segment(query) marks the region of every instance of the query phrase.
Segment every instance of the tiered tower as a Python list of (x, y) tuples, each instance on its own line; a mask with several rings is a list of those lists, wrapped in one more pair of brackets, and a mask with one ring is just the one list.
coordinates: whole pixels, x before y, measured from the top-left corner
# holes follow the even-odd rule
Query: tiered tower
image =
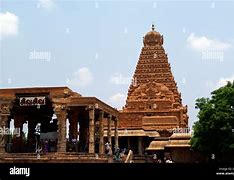
[(187, 106), (182, 105), (181, 95), (178, 91), (177, 85), (172, 74), (170, 65), (168, 62), (168, 58), (163, 47), (163, 36), (159, 32), (155, 31), (154, 25), (152, 25), (152, 30), (145, 35), (143, 39), (143, 47), (133, 77), (133, 81), (129, 87), (127, 101), (126, 99), (126, 104), (120, 114), (120, 122), (119, 126), (120, 130), (125, 129), (139, 132), (139, 130), (144, 131), (146, 135), (150, 133), (150, 131), (157, 131), (161, 136), (170, 136), (165, 134), (165, 131), (171, 132), (172, 128), (183, 127), (187, 127), (188, 125)]

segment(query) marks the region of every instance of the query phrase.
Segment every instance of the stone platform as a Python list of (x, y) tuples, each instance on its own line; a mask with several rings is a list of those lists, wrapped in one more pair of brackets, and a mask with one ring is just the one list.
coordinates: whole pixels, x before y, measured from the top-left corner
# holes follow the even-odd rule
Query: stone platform
[(95, 154), (89, 154), (69, 153), (55, 153), (41, 154), (40, 159), (37, 159), (37, 157), (35, 153), (8, 153), (6, 154), (1, 154), (0, 157), (0, 163), (111, 163), (113, 162), (112, 157), (108, 158), (104, 156), (97, 157)]

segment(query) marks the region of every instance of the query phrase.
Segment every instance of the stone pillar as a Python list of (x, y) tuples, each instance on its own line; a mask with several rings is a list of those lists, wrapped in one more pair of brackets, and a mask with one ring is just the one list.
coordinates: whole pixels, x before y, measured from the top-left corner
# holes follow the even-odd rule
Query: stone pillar
[(58, 132), (57, 137), (58, 137), (57, 142), (57, 152), (62, 153), (62, 152), (66, 152), (66, 116), (67, 118), (66, 108), (65, 104), (55, 103), (57, 104), (53, 104), (54, 110), (55, 115), (56, 113), (57, 119), (57, 125), (58, 127), (57, 134)]
[(95, 153), (95, 141), (94, 137), (95, 139), (94, 133), (95, 133), (94, 129), (95, 131), (95, 121), (94, 123), (95, 119), (94, 120), (95, 116), (95, 112), (94, 107), (90, 107), (88, 108), (89, 114), (89, 138), (88, 136), (89, 140), (89, 153)]
[(119, 147), (118, 138), (118, 118), (116, 118), (114, 122), (115, 130), (115, 134), (114, 132), (115, 138), (115, 147)]
[(109, 115), (107, 119), (108, 129), (107, 134), (108, 140), (112, 148), (111, 135), (111, 125), (112, 115)]
[(138, 137), (138, 154), (142, 155), (142, 137)]
[(131, 148), (130, 137), (128, 135), (127, 140), (128, 147), (126, 148), (130, 149)]
[(99, 118), (99, 154), (104, 154), (104, 128), (103, 124), (104, 112), (102, 111), (100, 111)]
[[(11, 108), (10, 104), (2, 104), (1, 106), (0, 113), (1, 117), (0, 118), (0, 127), (4, 129), (5, 128), (7, 128), (7, 122), (9, 118), (10, 114), (10, 106)], [(4, 133), (5, 132), (1, 132), (4, 134), (0, 134), (0, 153), (6, 153), (5, 148), (6, 141), (7, 139)]]

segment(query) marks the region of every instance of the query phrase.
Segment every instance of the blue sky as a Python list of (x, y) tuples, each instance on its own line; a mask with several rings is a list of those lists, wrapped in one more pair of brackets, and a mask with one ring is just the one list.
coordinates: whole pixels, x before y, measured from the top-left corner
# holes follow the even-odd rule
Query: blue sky
[(151, 28), (151, 23), (155, 24), (156, 28), (164, 37), (164, 47), (168, 55), (169, 61), (179, 90), (182, 94), (183, 104), (188, 104), (189, 122), (190, 127), (196, 120), (195, 99), (202, 97), (208, 97), (211, 91), (225, 84), (226, 80), (234, 80), (233, 46), (234, 42), (234, 1), (192, 1), (188, 2), (182, 1), (119, 1), (77, 1), (73, 0), (67, 1), (45, 0), (14, 0), (10, 1), (0, 0), (0, 88), (43, 86), (67, 86), (85, 96), (94, 96), (115, 107), (120, 108), (125, 105), (127, 90), (143, 45), (142, 38)]

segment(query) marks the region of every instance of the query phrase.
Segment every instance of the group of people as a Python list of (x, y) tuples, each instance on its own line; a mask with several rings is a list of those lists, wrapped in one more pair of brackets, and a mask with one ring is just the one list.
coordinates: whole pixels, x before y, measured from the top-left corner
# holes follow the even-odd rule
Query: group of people
[[(108, 156), (113, 155), (113, 159), (118, 162), (125, 162), (125, 161), (127, 157), (127, 149), (125, 148), (121, 150), (120, 149), (118, 146), (115, 146), (113, 150), (112, 149), (110, 142), (106, 142), (105, 147), (105, 152), (106, 156)], [(113, 151), (114, 149), (114, 153)]]
[(158, 159), (157, 154), (154, 154), (153, 157), (153, 162), (156, 163), (174, 163), (171, 158), (172, 157), (167, 156), (169, 157), (165, 157), (164, 156), (163, 161), (159, 158)]

